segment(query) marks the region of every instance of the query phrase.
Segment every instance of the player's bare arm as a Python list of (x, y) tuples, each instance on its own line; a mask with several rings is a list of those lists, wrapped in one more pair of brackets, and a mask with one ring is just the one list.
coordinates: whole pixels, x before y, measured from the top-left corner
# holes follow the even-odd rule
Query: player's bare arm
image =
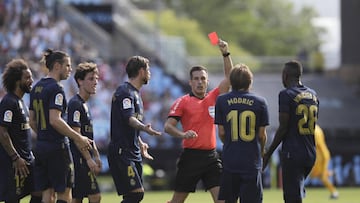
[(36, 115), (34, 111), (33, 110), (29, 110), (29, 122), (30, 126), (35, 133), (37, 133), (37, 128)]
[(161, 134), (161, 132), (153, 129), (151, 126), (151, 124), (144, 124), (134, 117), (132, 115), (129, 119), (129, 125), (134, 128), (138, 130), (144, 131), (145, 132), (150, 135), (156, 136), (160, 136)]
[(61, 115), (61, 111), (54, 109), (50, 109), (49, 114), (49, 121), (51, 126), (57, 131), (61, 134), (66, 136), (73, 140), (80, 151), (85, 150), (85, 149), (90, 150), (92, 147), (92, 140), (87, 138), (88, 137), (83, 136), (74, 130), (62, 119)]
[[(100, 172), (100, 169), (95, 161), (95, 160), (92, 159), (90, 152), (90, 150), (93, 150), (93, 148), (89, 149), (85, 148), (82, 149), (84, 150), (79, 150), (84, 159), (85, 159), (88, 166), (92, 173), (96, 175)], [(80, 134), (81, 134), (81, 128), (79, 127), (71, 127), (73, 130)]]
[(261, 153), (262, 157), (264, 156), (265, 152), (265, 146), (267, 138), (266, 128), (265, 126), (261, 126), (259, 129), (259, 134), (261, 149)]
[(1, 126), (0, 127), (0, 142), (3, 147), (7, 153), (11, 158), (13, 162), (13, 165), (15, 170), (15, 174), (16, 174), (22, 177), (28, 177), (26, 176), (30, 173), (28, 167), (27, 168), (28, 163), (22, 158), (20, 156), (17, 152), (11, 140), (7, 130), (5, 127)]
[(94, 160), (97, 165), (99, 169), (99, 173), (101, 171), (102, 167), (102, 163), (101, 161), (99, 152), (96, 145), (95, 141), (93, 139), (93, 145), (92, 152), (94, 156)]
[(141, 153), (143, 157), (149, 159), (149, 160), (153, 160), (154, 159), (148, 152), (149, 145), (146, 143), (142, 141), (141, 137), (139, 137), (139, 142)]
[(268, 150), (264, 155), (263, 160), (263, 170), (265, 169), (272, 154), (281, 142), (285, 136), (287, 132), (288, 127), (289, 115), (286, 113), (279, 113), (279, 126), (277, 130), (274, 138)]

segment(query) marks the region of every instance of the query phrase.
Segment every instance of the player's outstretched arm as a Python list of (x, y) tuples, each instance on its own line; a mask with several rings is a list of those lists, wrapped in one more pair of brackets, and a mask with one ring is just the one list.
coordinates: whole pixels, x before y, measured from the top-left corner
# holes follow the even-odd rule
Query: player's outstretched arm
[(151, 126), (151, 124), (146, 124), (146, 125), (141, 122), (136, 118), (132, 116), (129, 119), (129, 125), (134, 128), (138, 130), (144, 131), (145, 132), (149, 134), (150, 135), (156, 136), (160, 136), (162, 133), (160, 131), (154, 130)]

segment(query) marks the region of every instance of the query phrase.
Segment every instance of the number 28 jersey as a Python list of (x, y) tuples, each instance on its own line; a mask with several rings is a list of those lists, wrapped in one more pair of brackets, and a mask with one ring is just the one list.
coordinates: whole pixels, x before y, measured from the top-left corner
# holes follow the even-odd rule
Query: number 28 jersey
[(279, 94), (279, 113), (288, 113), (289, 117), (288, 128), (287, 133), (283, 140), (282, 148), (283, 152), (289, 152), (289, 156), (290, 156), (295, 160), (308, 162), (310, 164), (314, 162), (316, 157), (315, 147), (315, 143), (314, 134), (316, 122), (318, 118), (319, 105), (319, 101), (317, 95), (315, 91), (303, 85), (292, 87), (282, 90)]

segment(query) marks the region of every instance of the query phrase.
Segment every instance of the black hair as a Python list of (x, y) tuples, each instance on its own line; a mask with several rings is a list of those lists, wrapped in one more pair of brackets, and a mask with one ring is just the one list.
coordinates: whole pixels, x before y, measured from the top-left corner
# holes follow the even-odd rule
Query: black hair
[(128, 78), (132, 78), (136, 77), (139, 73), (139, 71), (141, 68), (146, 69), (149, 63), (149, 59), (146, 58), (141, 56), (134, 56), (130, 57), (126, 65), (126, 72), (128, 76)]
[(84, 80), (87, 73), (93, 72), (98, 73), (98, 69), (96, 64), (91, 62), (82, 62), (84, 63), (80, 63), (77, 67), (74, 76), (74, 78), (79, 88), (79, 86), (78, 79), (83, 80)]
[(4, 72), (2, 76), (2, 80), (3, 86), (7, 91), (8, 92), (14, 92), (16, 87), (16, 82), (22, 79), (23, 71), (29, 69), (29, 68), (26, 62), (22, 59), (14, 59), (7, 63)]
[(50, 70), (52, 70), (55, 63), (57, 62), (61, 64), (63, 64), (65, 60), (64, 59), (69, 56), (68, 54), (62, 51), (54, 51), (51, 49), (47, 49), (44, 53), (41, 61), (45, 62), (45, 66)]
[(292, 60), (290, 61), (286, 63), (285, 62), (284, 69), (289, 76), (299, 79), (301, 76), (303, 72), (303, 68), (301, 63), (299, 61), (295, 60)]
[(194, 71), (202, 71), (202, 70), (206, 72), (207, 74), (208, 72), (208, 71), (206, 67), (199, 65), (195, 66), (193, 66), (190, 70), (190, 79), (192, 79), (192, 75)]

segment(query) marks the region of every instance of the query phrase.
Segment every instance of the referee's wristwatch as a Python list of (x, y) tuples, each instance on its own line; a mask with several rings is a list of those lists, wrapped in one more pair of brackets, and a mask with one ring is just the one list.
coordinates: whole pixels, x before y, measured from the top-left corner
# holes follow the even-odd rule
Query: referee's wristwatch
[(230, 52), (227, 52), (222, 54), (224, 58), (225, 57), (228, 57), (230, 54)]

